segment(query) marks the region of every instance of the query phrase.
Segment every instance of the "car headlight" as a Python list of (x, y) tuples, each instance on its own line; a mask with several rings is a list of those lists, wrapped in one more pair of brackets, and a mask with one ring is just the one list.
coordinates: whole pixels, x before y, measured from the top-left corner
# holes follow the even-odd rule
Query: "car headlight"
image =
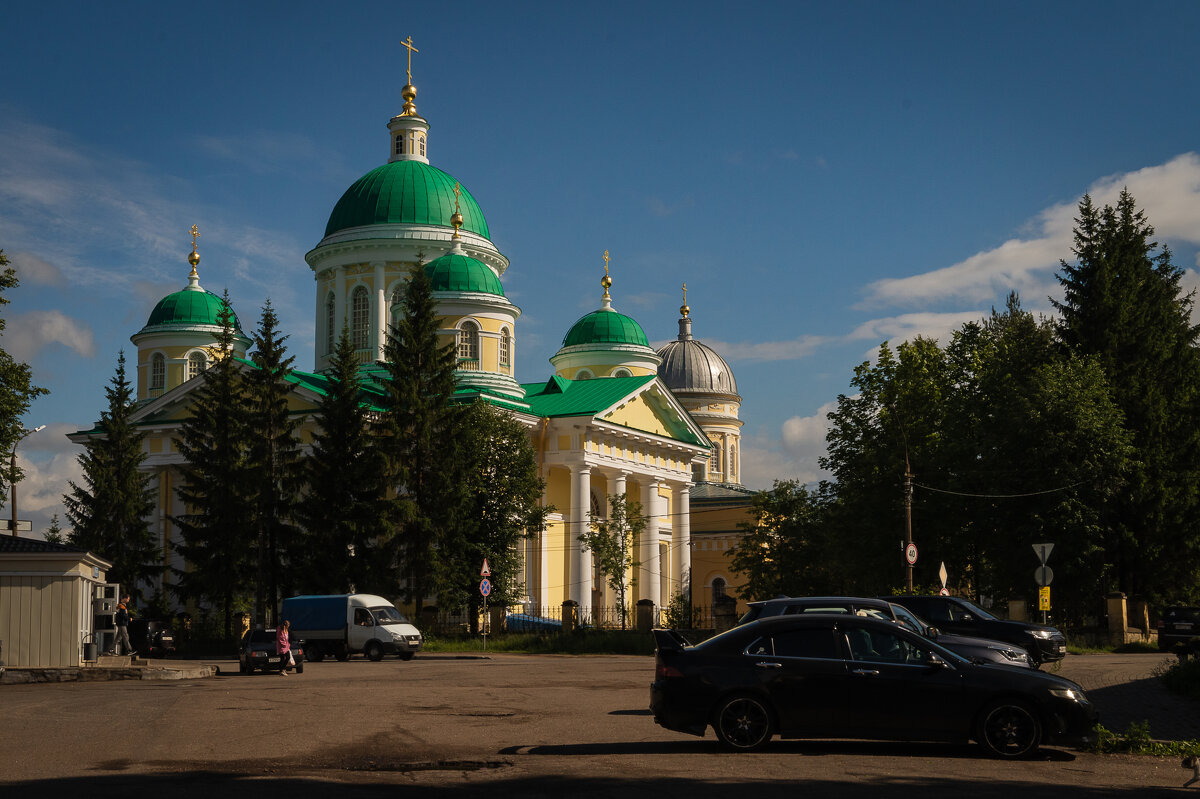
[(393, 641), (397, 642), (405, 640), (405, 635), (396, 633), (391, 633)]
[(1070, 701), (1085, 702), (1086, 700), (1082, 691), (1068, 688), (1052, 688), (1048, 690), (1053, 696)]
[(1011, 661), (1023, 663), (1027, 662), (1028, 658), (1025, 653), (1016, 651), (1011, 649), (998, 649), (997, 651), (1006, 659)]
[(1052, 633), (1048, 630), (1027, 630), (1026, 633), (1035, 638), (1047, 640), (1051, 637)]

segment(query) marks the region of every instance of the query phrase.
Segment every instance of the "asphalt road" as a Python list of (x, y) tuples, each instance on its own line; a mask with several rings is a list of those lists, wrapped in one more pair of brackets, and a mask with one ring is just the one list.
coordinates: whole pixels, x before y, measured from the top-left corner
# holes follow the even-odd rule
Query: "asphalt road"
[[(182, 799), (219, 796), (288, 797), (555, 797), (727, 797), (731, 795), (871, 797), (1136, 797), (1185, 795), (1196, 789), (1179, 787), (1191, 774), (1174, 759), (1096, 755), (1048, 748), (1035, 760), (1011, 764), (989, 759), (977, 747), (859, 742), (776, 741), (763, 753), (736, 754), (721, 752), (711, 734), (703, 740), (657, 728), (646, 708), (654, 664), (651, 658), (494, 655), (482, 660), (423, 654), (407, 664), (398, 660), (309, 663), (303, 675), (239, 675), (232, 661), (223, 663), (221, 677), (181, 682), (104, 682), (0, 686), (0, 797), (118, 797), (159, 795)], [(1152, 733), (1171, 723), (1185, 729), (1199, 717), (1196, 704), (1157, 694), (1151, 675), (1161, 656), (1069, 656), (1061, 673), (1081, 680), (1099, 706), (1105, 726), (1123, 729), (1115, 714), (1150, 715)]]

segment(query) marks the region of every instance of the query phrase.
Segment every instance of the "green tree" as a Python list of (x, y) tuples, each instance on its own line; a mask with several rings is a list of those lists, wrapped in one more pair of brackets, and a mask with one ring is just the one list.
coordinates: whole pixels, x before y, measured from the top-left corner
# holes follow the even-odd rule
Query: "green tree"
[(233, 640), (232, 617), (236, 606), (245, 601), (254, 576), (256, 534), (251, 497), (247, 493), (247, 401), (241, 363), (232, 356), (235, 337), (233, 318), (226, 291), (219, 316), (221, 328), (215, 339), (213, 364), (202, 373), (203, 384), (195, 392), (190, 415), (180, 424), (179, 450), (184, 459), (182, 486), (177, 491), (186, 511), (173, 519), (183, 535), (176, 548), (189, 565), (177, 573), (177, 591), (185, 598), (215, 603), (223, 617), (225, 639)]
[[(46, 389), (33, 385), (31, 366), (14, 360), (4, 349), (0, 348), (0, 452), (10, 454), (25, 432), (22, 419), (35, 397), (49, 393)], [(0, 250), (0, 304), (0, 309), (11, 301), (2, 292), (18, 287), (19, 281), (4, 252)], [(11, 459), (5, 459), (5, 468), (0, 468), (0, 496), (7, 494), (12, 481), (19, 481), (24, 475), (19, 468), (12, 465)], [(5, 329), (5, 319), (0, 315), (0, 334)]]
[(44, 535), (44, 538), (47, 542), (55, 544), (63, 544), (67, 542), (62, 531), (57, 513), (52, 516), (51, 522)]
[(121, 350), (114, 375), (106, 389), (107, 407), (78, 460), (82, 473), (82, 486), (71, 481), (69, 493), (63, 497), (67, 517), (73, 527), (66, 540), (73, 545), (98, 554), (114, 565), (106, 572), (110, 581), (119, 583), (137, 599), (141, 594), (140, 584), (149, 582), (163, 568), (156, 540), (148, 522), (155, 506), (155, 493), (151, 485), (153, 477), (140, 468), (146, 457), (143, 449), (144, 435), (131, 423), (130, 416), (134, 407), (133, 388), (126, 376), (125, 355)]
[(1074, 234), (1073, 262), (1062, 261), (1058, 280), (1063, 289), (1063, 301), (1054, 303), (1060, 317), (1056, 330), (1066, 349), (1076, 354), (1096, 358), (1118, 405), (1138, 456), (1116, 514), (1115, 587), (1129, 594), (1163, 597), (1200, 594), (1200, 428), (1193, 423), (1200, 403), (1200, 356), (1197, 351), (1198, 327), (1192, 323), (1193, 296), (1179, 285), (1184, 272), (1173, 264), (1170, 250), (1153, 241), (1154, 229), (1127, 190), (1122, 192), (1116, 205), (1098, 209), (1087, 196), (1081, 201)]
[(327, 374), (326, 391), (315, 414), (316, 424), (311, 453), (304, 461), (306, 492), (299, 506), (304, 536), (295, 556), (298, 589), (313, 593), (340, 593), (353, 588), (364, 592), (385, 593), (394, 587), (394, 570), (384, 560), (386, 530), (381, 505), (385, 492), (377, 450), (369, 430), (367, 406), (361, 386), (358, 364), (348, 330), (343, 328)]
[(439, 319), (429, 277), (420, 264), (411, 276), (404, 298), (402, 317), (388, 332), (383, 366), (386, 372), (384, 410), (377, 425), (378, 443), (383, 458), (384, 474), (393, 493), (387, 515), (395, 534), (389, 538), (390, 560), (397, 565), (404, 599), (414, 602), (419, 617), (425, 597), (441, 593), (447, 573), (438, 545), (443, 535), (461, 523), (466, 493), (459, 477), (463, 408), (454, 404), (456, 355), (454, 343), (439, 344)]
[(289, 561), (296, 534), (293, 513), (300, 482), (300, 455), (296, 432), (297, 421), (289, 412), (288, 402), (293, 384), (289, 379), (294, 358), (286, 355), (285, 343), (287, 336), (279, 336), (276, 315), (269, 299), (263, 306), (251, 356), (255, 368), (243, 372), (247, 403), (247, 484), (257, 541), (255, 621), (265, 623), (267, 609), (275, 619), (279, 606), (281, 565)]
[(494, 593), (487, 599), (489, 604), (513, 604), (524, 595), (524, 586), (517, 583), (521, 561), (520, 541), (544, 528), (546, 516), (553, 509), (541, 506), (544, 482), (539, 475), (537, 462), (527, 428), (508, 414), (480, 400), (466, 408), (463, 420), (465, 430), (460, 470), (466, 505), (460, 524), (445, 532), (438, 547), (447, 573), (440, 598), (442, 606), (479, 608), (483, 601), (478, 589), (479, 570), (485, 557), (489, 562)]
[(731, 568), (746, 580), (738, 595), (746, 599), (764, 599), (779, 595), (801, 596), (827, 594), (831, 586), (829, 575), (829, 559), (831, 552), (826, 540), (825, 505), (819, 493), (809, 491), (801, 482), (789, 480), (775, 482), (771, 490), (757, 492), (752, 499), (751, 521), (739, 524), (744, 534), (731, 555)]
[(592, 551), (595, 565), (599, 572), (605, 576), (609, 585), (616, 594), (617, 607), (621, 620), (622, 629), (625, 629), (628, 612), (628, 591), (637, 584), (636, 573), (641, 564), (635, 557), (635, 546), (642, 538), (646, 524), (642, 511), (641, 503), (625, 494), (608, 496), (609, 512), (607, 519), (593, 522), (592, 528), (578, 537), (585, 549)]

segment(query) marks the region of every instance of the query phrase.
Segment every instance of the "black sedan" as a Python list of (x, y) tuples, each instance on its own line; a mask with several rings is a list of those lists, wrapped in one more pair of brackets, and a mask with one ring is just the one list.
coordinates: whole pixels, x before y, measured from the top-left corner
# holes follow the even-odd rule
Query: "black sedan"
[(1200, 608), (1185, 606), (1169, 606), (1163, 612), (1157, 626), (1159, 650), (1185, 653), (1191, 651), (1192, 642), (1200, 633)]
[[(256, 670), (281, 672), (286, 671), (288, 667), (284, 665), (284, 657), (277, 654), (276, 629), (265, 629), (251, 630), (243, 636), (239, 651), (239, 669), (242, 674), (249, 674)], [(303, 642), (292, 639), (290, 649), (295, 662), (294, 669), (297, 674), (303, 673), (304, 656), (303, 649)]]
[(742, 625), (693, 647), (674, 630), (656, 630), (656, 669), (650, 705), (656, 723), (668, 729), (702, 736), (711, 725), (724, 747), (745, 751), (761, 748), (776, 734), (786, 738), (857, 738), (917, 741), (977, 741), (997, 756), (1013, 759), (1030, 755), (1043, 743), (1077, 744), (1089, 741), (1098, 715), (1077, 683), (1037, 671), (976, 664), (889, 621), (849, 615), (816, 614), (768, 618)]
[(959, 597), (898, 595), (885, 598), (893, 603), (904, 606), (944, 633), (980, 637), (1013, 643), (1027, 650), (1034, 666), (1060, 661), (1065, 657), (1067, 649), (1065, 636), (1056, 628), (1027, 622), (1000, 619), (968, 600)]

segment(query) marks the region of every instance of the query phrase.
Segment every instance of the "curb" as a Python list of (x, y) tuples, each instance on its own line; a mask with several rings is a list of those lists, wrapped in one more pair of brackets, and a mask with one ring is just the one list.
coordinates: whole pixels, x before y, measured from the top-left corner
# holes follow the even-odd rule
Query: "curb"
[(216, 676), (221, 671), (217, 665), (200, 664), (195, 666), (179, 667), (144, 666), (102, 667), (26, 668), (6, 668), (0, 671), (0, 685), (94, 681), (131, 680), (161, 681), (170, 680), (201, 679)]

